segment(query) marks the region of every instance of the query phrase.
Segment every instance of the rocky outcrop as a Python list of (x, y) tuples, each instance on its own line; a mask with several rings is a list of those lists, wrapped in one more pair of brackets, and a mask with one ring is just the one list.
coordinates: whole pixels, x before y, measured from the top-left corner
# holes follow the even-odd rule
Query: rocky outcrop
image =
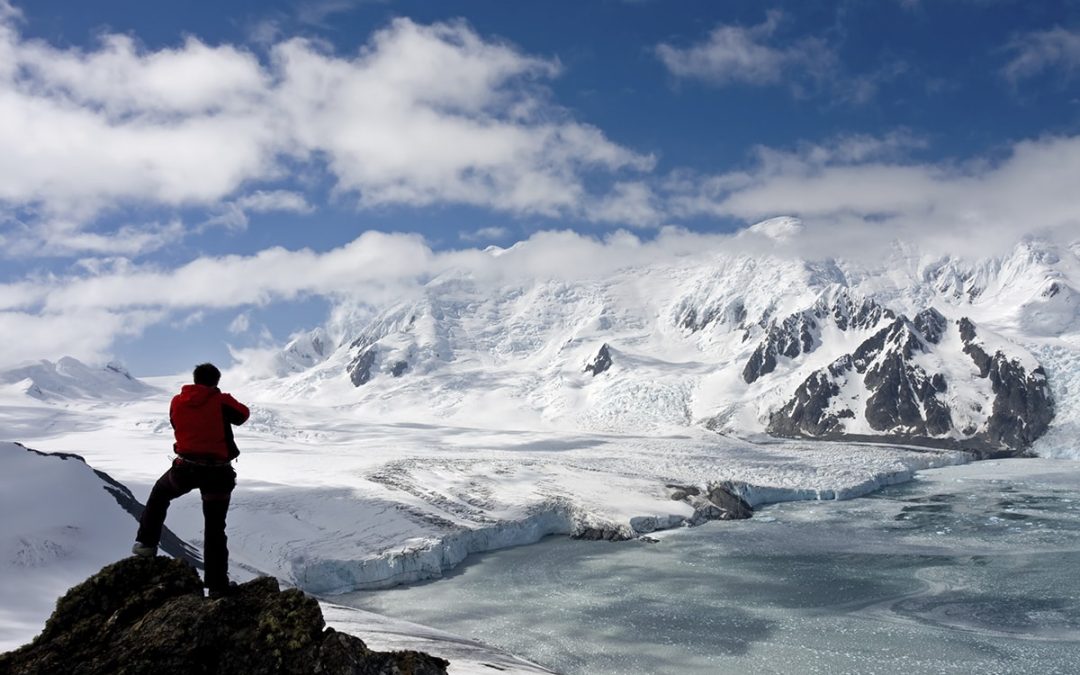
[(743, 370), (742, 376), (746, 383), (751, 384), (761, 377), (775, 370), (780, 356), (795, 358), (801, 354), (812, 351), (815, 346), (815, 336), (819, 327), (813, 316), (802, 312), (785, 318), (780, 324), (773, 324), (751, 356)]
[(357, 387), (367, 383), (373, 375), (372, 370), (375, 363), (379, 348), (375, 345), (370, 345), (360, 350), (358, 354), (354, 357), (347, 367), (347, 372), (353, 385)]
[(675, 310), (675, 324), (691, 332), (702, 331), (713, 323), (736, 328), (743, 328), (747, 318), (747, 312), (743, 299), (736, 299), (725, 305), (708, 305), (699, 307), (687, 302)]
[(694, 516), (689, 520), (690, 524), (695, 525), (712, 520), (733, 520), (750, 518), (753, 513), (752, 507), (736, 493), (729, 483), (711, 484), (704, 490), (697, 487), (671, 484), (667, 486), (671, 491), (671, 500), (682, 501), (694, 507)]
[(297, 590), (280, 591), (275, 578), (261, 578), (239, 586), (231, 596), (214, 600), (203, 598), (201, 581), (193, 569), (178, 560), (160, 557), (150, 559), (130, 558), (108, 566), (63, 595), (41, 634), (31, 644), (0, 656), (0, 674), (151, 675), (192, 674), (307, 673), (366, 675), (431, 675), (446, 673), (447, 661), (418, 652), (374, 652), (356, 637), (326, 628), (318, 602)]
[[(934, 309), (922, 311), (912, 321), (900, 315), (860, 344), (854, 352), (842, 356), (826, 367), (813, 372), (799, 385), (789, 400), (770, 416), (766, 431), (776, 436), (830, 439), (886, 440), (968, 450), (984, 456), (1020, 454), (1047, 430), (1055, 410), (1043, 368), (1037, 366), (1030, 369), (999, 349), (990, 355), (971, 321), (965, 318), (955, 324), (963, 346), (955, 358), (969, 358), (975, 365), (974, 377), (988, 380), (993, 393), (992, 407), (982, 424), (957, 428), (946, 397), (950, 384), (943, 372), (927, 372), (926, 364), (943, 363), (954, 355), (937, 353), (937, 347), (950, 327), (949, 321)], [(864, 419), (868, 430), (853, 432), (848, 420)]]
[(745, 382), (749, 384), (774, 371), (781, 356), (793, 359), (815, 350), (820, 344), (821, 327), (827, 321), (843, 331), (875, 328), (882, 320), (895, 318), (894, 313), (869, 299), (855, 297), (843, 289), (822, 296), (810, 309), (792, 314), (778, 323), (772, 323), (743, 369), (742, 375)]
[(591, 373), (594, 377), (608, 370), (613, 365), (613, 361), (609, 347), (605, 342), (600, 348), (597, 354), (591, 362), (584, 367), (584, 372)]
[(995, 397), (984, 435), (989, 443), (1012, 448), (1026, 448), (1046, 431), (1054, 416), (1055, 406), (1049, 388), (1045, 371), (1040, 365), (1029, 373), (1019, 362), (1010, 359), (999, 349), (991, 358), (982, 346), (977, 343), (977, 329), (969, 319), (963, 318), (959, 323), (965, 353), (970, 356), (978, 369), (980, 376), (990, 380)]

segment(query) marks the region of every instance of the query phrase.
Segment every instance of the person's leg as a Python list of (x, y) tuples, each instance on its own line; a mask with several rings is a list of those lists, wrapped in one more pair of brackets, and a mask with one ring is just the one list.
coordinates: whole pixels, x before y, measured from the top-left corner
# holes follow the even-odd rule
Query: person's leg
[(200, 487), (202, 495), (204, 519), (204, 583), (212, 592), (226, 589), (229, 583), (227, 537), (225, 532), (226, 518), (232, 491), (235, 486), (235, 473), (230, 467), (207, 469), (204, 473), (204, 479)]
[(190, 491), (194, 487), (184, 469), (174, 466), (161, 476), (154, 486), (140, 519), (140, 524), (136, 537), (136, 541), (146, 547), (154, 548), (158, 545), (169, 505), (172, 500)]

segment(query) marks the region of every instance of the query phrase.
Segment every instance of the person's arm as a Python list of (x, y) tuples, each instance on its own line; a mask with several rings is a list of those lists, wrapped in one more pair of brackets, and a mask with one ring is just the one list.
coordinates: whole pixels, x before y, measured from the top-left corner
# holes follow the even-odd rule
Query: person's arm
[(237, 401), (227, 393), (221, 393), (222, 409), (222, 413), (226, 422), (232, 425), (241, 425), (246, 422), (250, 414), (249, 408)]

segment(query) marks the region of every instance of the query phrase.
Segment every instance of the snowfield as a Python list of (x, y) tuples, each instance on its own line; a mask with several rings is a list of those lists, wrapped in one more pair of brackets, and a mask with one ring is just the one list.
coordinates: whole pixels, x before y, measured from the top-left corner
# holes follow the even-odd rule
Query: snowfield
[[(229, 513), (230, 556), (237, 574), (268, 573), (315, 594), (329, 594), (437, 577), (472, 553), (534, 542), (550, 534), (576, 534), (591, 529), (632, 536), (685, 524), (695, 515), (691, 505), (671, 499), (675, 486), (706, 486), (726, 481), (751, 504), (786, 500), (850, 498), (911, 476), (917, 469), (966, 461), (960, 452), (905, 449), (888, 446), (785, 442), (752, 443), (690, 428), (654, 435), (544, 431), (379, 422), (314, 405), (254, 403), (253, 424), (238, 435), (242, 451), (237, 467), (240, 482)], [(64, 413), (77, 419), (83, 413), (97, 421), (67, 432), (54, 426), (35, 435), (22, 430), (28, 446), (53, 451), (80, 449), (87, 461), (129, 486), (137, 498), (144, 501), (154, 480), (168, 467), (172, 439), (166, 416), (167, 394), (104, 409), (93, 403), (67, 401)], [(172, 505), (167, 523), (185, 541), (201, 547), (202, 514), (197, 496), (186, 496)], [(124, 554), (134, 531), (132, 524), (119, 553)]]

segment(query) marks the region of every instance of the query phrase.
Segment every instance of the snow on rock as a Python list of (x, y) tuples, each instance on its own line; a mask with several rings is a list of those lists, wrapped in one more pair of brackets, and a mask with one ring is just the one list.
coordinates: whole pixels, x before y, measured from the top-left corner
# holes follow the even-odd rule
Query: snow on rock
[(111, 401), (131, 400), (154, 392), (152, 387), (136, 379), (119, 364), (111, 363), (102, 368), (90, 367), (71, 357), (63, 357), (55, 363), (45, 360), (0, 372), (0, 385), (8, 385), (23, 392), (27, 395), (42, 400), (83, 399), (95, 399)]
[(331, 340), (324, 329), (320, 327), (306, 333), (302, 334), (292, 339), (275, 356), (273, 367), (276, 374), (280, 377), (291, 373), (304, 371), (322, 362), (334, 350)]

